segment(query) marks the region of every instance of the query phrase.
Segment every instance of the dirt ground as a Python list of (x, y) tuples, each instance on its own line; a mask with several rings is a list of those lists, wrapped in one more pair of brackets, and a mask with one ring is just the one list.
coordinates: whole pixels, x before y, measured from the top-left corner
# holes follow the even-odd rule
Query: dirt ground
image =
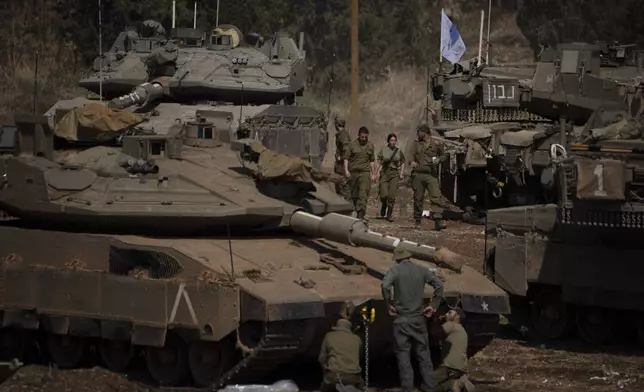
[[(480, 392), (511, 392), (545, 391), (562, 392), (637, 391), (644, 390), (644, 352), (627, 343), (618, 343), (593, 349), (574, 339), (554, 344), (545, 344), (524, 338), (517, 330), (505, 324), (498, 338), (484, 350), (476, 354), (469, 363), (471, 377)], [(0, 392), (52, 392), (56, 391), (99, 392), (130, 391), (156, 391), (146, 383), (145, 378), (125, 376), (114, 374), (100, 367), (64, 371), (45, 366), (30, 365), (22, 368), (0, 386)], [(407, 239), (440, 246), (446, 246), (468, 258), (473, 266), (481, 266), (484, 246), (483, 227), (456, 222), (447, 222), (448, 228), (440, 232), (431, 231), (431, 222), (424, 222), (422, 229), (414, 229), (411, 217), (411, 203), (406, 206), (398, 206), (395, 215), (399, 218), (393, 223), (375, 219), (371, 219), (370, 227), (375, 230)], [(373, 385), (373, 390), (382, 390), (385, 385), (395, 384), (396, 375), (395, 366), (379, 373)], [(317, 385), (317, 378), (297, 381), (305, 391), (311, 389), (303, 384)], [(374, 200), (370, 205), (368, 218), (374, 218), (377, 213), (376, 204)], [(300, 373), (294, 371), (293, 377)]]

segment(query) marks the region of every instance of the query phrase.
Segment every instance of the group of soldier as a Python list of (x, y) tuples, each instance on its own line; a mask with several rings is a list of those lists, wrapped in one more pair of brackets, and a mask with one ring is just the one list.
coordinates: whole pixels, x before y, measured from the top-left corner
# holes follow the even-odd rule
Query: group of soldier
[[(467, 358), (468, 336), (461, 323), (465, 316), (461, 309), (451, 309), (438, 319), (435, 316), (443, 298), (443, 283), (431, 270), (410, 261), (411, 253), (405, 249), (397, 248), (393, 255), (394, 264), (386, 274), (382, 282), (382, 295), (388, 305), (388, 314), (393, 317), (393, 330), (394, 350), (398, 364), (400, 384), (405, 392), (414, 391), (414, 373), (410, 357), (412, 349), (416, 355), (422, 381), (421, 388), (422, 392), (444, 391), (449, 392), (473, 391), (474, 387), (467, 377)], [(355, 310), (350, 303), (345, 303), (340, 312), (340, 317), (335, 327), (324, 338), (319, 357), (324, 373), (320, 392), (348, 391), (347, 385), (362, 389), (364, 384), (361, 374), (361, 360), (364, 346), (359, 336), (352, 331), (351, 316)], [(429, 335), (442, 342), (441, 365), (434, 370), (430, 354)], [(431, 304), (424, 306), (424, 288), (427, 283), (435, 289)], [(428, 331), (426, 318), (432, 319), (432, 328)]]
[(387, 136), (386, 143), (376, 155), (374, 145), (369, 139), (369, 130), (363, 126), (358, 130), (358, 139), (352, 140), (346, 129), (345, 119), (335, 118), (336, 136), (335, 173), (346, 177), (347, 181), (336, 184), (336, 192), (354, 205), (354, 211), (358, 219), (365, 219), (367, 205), (372, 183), (378, 183), (379, 197), (381, 202), (380, 217), (393, 222), (393, 212), (398, 190), (404, 177), (404, 170), (407, 162), (411, 168), (411, 186), (413, 190), (413, 216), (416, 226), (420, 227), (423, 214), (423, 204), (425, 193), (429, 193), (430, 201), (436, 210), (431, 215), (437, 230), (444, 228), (442, 210), (447, 207), (442, 198), (438, 180), (440, 163), (444, 156), (443, 146), (432, 140), (429, 126), (424, 124), (417, 128), (417, 139), (412, 143), (409, 160), (397, 145), (398, 138), (393, 132)]

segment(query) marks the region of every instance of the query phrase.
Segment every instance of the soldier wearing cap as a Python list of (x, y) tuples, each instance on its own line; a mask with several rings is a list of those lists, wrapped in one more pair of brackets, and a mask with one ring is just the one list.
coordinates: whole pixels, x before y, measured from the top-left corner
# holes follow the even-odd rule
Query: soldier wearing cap
[(417, 130), (418, 139), (412, 143), (410, 161), (412, 170), (411, 175), (411, 180), (413, 192), (414, 206), (414, 218), (416, 226), (420, 226), (423, 209), (424, 196), (426, 191), (429, 193), (431, 204), (439, 207), (441, 212), (434, 212), (432, 217), (435, 221), (437, 230), (445, 227), (442, 223), (442, 210), (449, 207), (443, 202), (438, 180), (438, 165), (444, 153), (442, 146), (431, 139), (429, 127), (424, 123)]
[(442, 346), (442, 364), (436, 370), (434, 374), (437, 384), (437, 391), (446, 392), (460, 392), (464, 387), (467, 392), (474, 392), (474, 387), (467, 377), (467, 358), (468, 336), (466, 331), (462, 325), (465, 316), (462, 309), (450, 309), (445, 316), (440, 316), (446, 320), (436, 331), (432, 331), (433, 335), (443, 341)]
[[(345, 177), (344, 161), (344, 157), (348, 148), (349, 143), (351, 142), (349, 133), (345, 129), (346, 124), (344, 119), (336, 117), (334, 122), (336, 131), (335, 138), (336, 148), (335, 157), (334, 172), (339, 175)], [(336, 193), (340, 195), (348, 201), (351, 199), (350, 189), (348, 181), (336, 183)]]
[(336, 384), (339, 383), (343, 385), (352, 385), (357, 388), (362, 389), (364, 382), (361, 375), (361, 369), (360, 364), (363, 351), (363, 343), (359, 336), (352, 332), (350, 319), (355, 310), (355, 305), (349, 302), (345, 302), (340, 311), (340, 317), (337, 322), (335, 327), (325, 335), (319, 356), (319, 361), (323, 369), (323, 378), (320, 392), (332, 392), (336, 390)]
[[(406, 391), (414, 391), (414, 375), (410, 359), (412, 347), (416, 353), (422, 380), (421, 388), (423, 392), (434, 391), (436, 386), (433, 374), (433, 365), (431, 361), (429, 346), (429, 341), (425, 317), (431, 317), (440, 304), (443, 294), (443, 285), (439, 278), (430, 270), (411, 261), (412, 253), (404, 248), (397, 247), (392, 257), (395, 263), (387, 272), (382, 282), (382, 294), (389, 307), (389, 314), (394, 317), (393, 332), (401, 386)], [(435, 289), (430, 306), (424, 307), (424, 294), (425, 284), (429, 284)]]

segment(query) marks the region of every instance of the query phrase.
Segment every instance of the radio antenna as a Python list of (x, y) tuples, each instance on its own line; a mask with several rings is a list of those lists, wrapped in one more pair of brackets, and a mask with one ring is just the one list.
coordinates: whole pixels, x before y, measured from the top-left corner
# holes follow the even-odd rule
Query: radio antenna
[(102, 19), (101, 4), (101, 0), (98, 0), (98, 8), (99, 30), (99, 96), (100, 102), (102, 102), (103, 94), (102, 84), (103, 80), (103, 69), (102, 46)]

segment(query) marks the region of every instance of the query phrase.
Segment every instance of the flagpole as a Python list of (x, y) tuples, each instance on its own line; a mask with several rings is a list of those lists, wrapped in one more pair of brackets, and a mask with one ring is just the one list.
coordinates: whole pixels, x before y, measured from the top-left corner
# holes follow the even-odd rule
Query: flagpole
[(481, 67), (482, 57), (482, 41), (483, 37), (484, 19), (484, 12), (485, 11), (481, 10), (480, 33), (479, 42), (478, 66)]
[(491, 16), (492, 0), (489, 0), (488, 5), (487, 26), (487, 31), (486, 52), (486, 63), (488, 66), (490, 65), (489, 60), (490, 37), (490, 32)]
[[(442, 50), (441, 45), (442, 43), (439, 39), (439, 64), (438, 69), (440, 72), (440, 68), (441, 66), (443, 57), (442, 54)], [(441, 25), (442, 23), (442, 16), (444, 12), (444, 8), (442, 8), (441, 11)]]

